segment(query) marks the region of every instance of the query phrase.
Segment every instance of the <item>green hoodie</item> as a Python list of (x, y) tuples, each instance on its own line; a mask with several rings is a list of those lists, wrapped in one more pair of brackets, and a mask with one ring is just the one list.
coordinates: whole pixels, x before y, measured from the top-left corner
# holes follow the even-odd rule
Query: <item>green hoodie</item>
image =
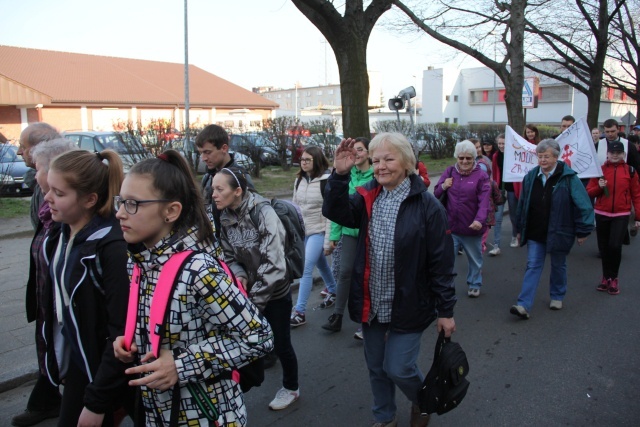
[[(351, 173), (349, 185), (349, 194), (353, 194), (356, 192), (356, 188), (363, 185), (373, 179), (373, 167), (371, 167), (367, 170), (363, 172), (354, 166), (351, 170)], [(331, 224), (330, 241), (339, 241), (342, 235), (357, 237), (359, 232), (358, 229), (347, 228), (332, 222)]]

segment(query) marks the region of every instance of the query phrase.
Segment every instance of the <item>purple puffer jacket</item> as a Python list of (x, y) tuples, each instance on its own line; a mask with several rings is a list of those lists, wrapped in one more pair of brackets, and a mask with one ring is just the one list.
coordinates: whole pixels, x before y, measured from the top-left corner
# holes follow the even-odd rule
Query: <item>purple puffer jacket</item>
[[(454, 166), (450, 166), (441, 176), (434, 190), (434, 194), (438, 199), (443, 193), (442, 184), (448, 177), (453, 177), (453, 185), (447, 191), (446, 209), (450, 228), (453, 234), (472, 236), (482, 235), (487, 227), (486, 223), (490, 204), (489, 198), (491, 191), (489, 178), (485, 172), (476, 165), (470, 175), (462, 176)], [(477, 231), (468, 228), (474, 221), (480, 222), (483, 226), (481, 230)]]

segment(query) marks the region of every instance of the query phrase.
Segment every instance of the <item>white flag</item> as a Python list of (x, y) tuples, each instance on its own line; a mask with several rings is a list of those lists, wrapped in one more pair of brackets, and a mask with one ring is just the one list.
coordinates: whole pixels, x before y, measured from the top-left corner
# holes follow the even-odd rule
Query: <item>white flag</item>
[(538, 164), (535, 145), (528, 142), (514, 131), (510, 126), (506, 126), (505, 135), (505, 144), (503, 170), (503, 181), (508, 182), (521, 182), (526, 174)]
[(580, 178), (586, 178), (601, 177), (602, 173), (601, 168), (597, 159), (597, 155), (591, 135), (590, 129), (585, 119), (581, 118), (568, 128), (560, 135), (556, 139), (560, 147), (560, 155), (559, 159), (564, 162), (576, 172)]

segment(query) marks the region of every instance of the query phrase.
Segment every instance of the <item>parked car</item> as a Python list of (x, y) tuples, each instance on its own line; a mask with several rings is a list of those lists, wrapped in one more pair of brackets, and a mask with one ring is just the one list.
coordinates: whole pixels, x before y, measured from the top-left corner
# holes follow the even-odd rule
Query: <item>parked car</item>
[[(271, 142), (264, 136), (260, 134), (246, 133), (248, 134), (229, 134), (229, 143), (230, 151), (239, 152), (249, 157), (253, 157), (252, 154), (258, 154), (259, 156), (261, 167), (274, 165), (280, 165), (280, 160), (276, 148), (276, 144)], [(286, 154), (288, 162), (291, 163), (291, 151), (287, 149)]]
[[(197, 174), (205, 174), (207, 169), (206, 163), (203, 162), (198, 154), (194, 139), (190, 138), (186, 145), (184, 139), (175, 140), (167, 146), (178, 151), (186, 158), (191, 157), (191, 164), (194, 164), (198, 159), (198, 165), (196, 171)], [(251, 158), (244, 154), (229, 149), (229, 153), (233, 155), (236, 163), (237, 164), (242, 167), (251, 174), (255, 173), (255, 165)]]
[(25, 163), (22, 157), (17, 154), (18, 147), (5, 143), (0, 145), (0, 156), (1, 160), (0, 167), (0, 194), (3, 196), (7, 195), (26, 196), (30, 196), (33, 192), (24, 181), (24, 176), (30, 169)]
[(127, 173), (133, 165), (139, 161), (152, 156), (144, 147), (141, 142), (126, 132), (100, 131), (64, 131), (62, 136), (76, 143), (80, 149), (96, 152), (100, 152), (106, 149), (111, 149), (117, 152), (120, 156), (123, 162), (124, 172)]

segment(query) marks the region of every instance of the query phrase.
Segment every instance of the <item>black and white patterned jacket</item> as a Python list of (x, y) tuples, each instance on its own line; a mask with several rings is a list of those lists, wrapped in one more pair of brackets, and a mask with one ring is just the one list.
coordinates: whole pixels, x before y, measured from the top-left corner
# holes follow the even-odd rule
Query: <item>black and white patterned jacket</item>
[[(188, 260), (179, 276), (176, 288), (170, 300), (170, 309), (161, 348), (172, 350), (178, 374), (181, 394), (179, 417), (179, 424), (192, 426), (211, 425), (200, 409), (187, 386), (197, 387), (207, 395), (219, 413), (218, 423), (222, 426), (245, 426), (247, 416), (242, 393), (238, 384), (230, 379), (215, 380), (220, 375), (247, 364), (271, 351), (273, 344), (273, 335), (269, 324), (254, 305), (239, 292), (210, 253), (210, 248), (195, 242), (196, 229), (191, 228), (184, 237), (173, 233), (163, 239), (151, 249), (130, 247), (129, 274), (134, 262), (139, 265), (141, 276), (135, 341), (138, 348), (138, 360), (151, 350), (147, 329), (150, 310), (150, 302), (162, 267), (174, 253), (186, 250), (199, 252)], [(161, 391), (142, 386), (141, 391), (147, 425), (169, 425), (173, 390)]]

